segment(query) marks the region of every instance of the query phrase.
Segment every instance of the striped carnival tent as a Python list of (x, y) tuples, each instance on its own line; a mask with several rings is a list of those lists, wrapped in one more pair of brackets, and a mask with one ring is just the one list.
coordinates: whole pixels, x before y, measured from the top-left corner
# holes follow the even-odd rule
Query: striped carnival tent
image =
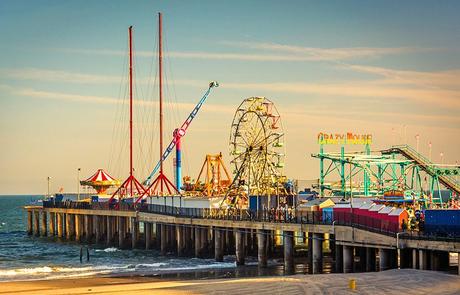
[(120, 184), (120, 180), (115, 179), (102, 169), (98, 169), (94, 174), (87, 179), (85, 180), (80, 181), (80, 185), (85, 185), (93, 187), (97, 192), (99, 194), (105, 194), (106, 190), (112, 186), (119, 186)]

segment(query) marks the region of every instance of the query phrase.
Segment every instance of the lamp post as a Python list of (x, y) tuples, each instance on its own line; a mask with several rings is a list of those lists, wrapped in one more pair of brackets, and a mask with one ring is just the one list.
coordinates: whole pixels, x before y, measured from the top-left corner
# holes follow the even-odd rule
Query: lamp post
[(418, 154), (419, 151), (419, 143), (420, 135), (418, 134), (415, 136), (416, 140), (416, 150)]
[(78, 168), (77, 171), (77, 199), (79, 202), (80, 198), (80, 174), (81, 168)]
[(440, 154), (441, 165), (443, 165), (444, 164), (443, 159), (444, 155), (442, 151)]
[(392, 129), (392, 145), (396, 145), (397, 144), (396, 139), (396, 131), (394, 127)]
[(401, 138), (402, 144), (407, 144), (407, 125), (403, 124), (402, 127), (401, 134)]
[(353, 212), (353, 200), (352, 183), (352, 165), (351, 160), (349, 161), (350, 167), (350, 199), (350, 207), (351, 215), (350, 222), (351, 220), (351, 225), (353, 225), (353, 221), (354, 217)]
[(433, 143), (429, 142), (429, 157), (430, 163), (432, 160), (432, 144)]
[(51, 196), (50, 195), (50, 182), (51, 178), (49, 175), (47, 178), (47, 197)]

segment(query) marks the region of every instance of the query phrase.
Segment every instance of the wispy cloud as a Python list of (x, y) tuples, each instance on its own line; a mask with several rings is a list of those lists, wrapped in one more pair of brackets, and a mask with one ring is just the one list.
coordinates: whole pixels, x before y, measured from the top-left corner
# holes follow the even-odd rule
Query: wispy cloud
[[(460, 109), (460, 89), (458, 81), (460, 81), (460, 70), (455, 70), (444, 72), (423, 72), (394, 70), (377, 67), (347, 65), (350, 69), (376, 75), (380, 78), (373, 80), (344, 82), (340, 83), (316, 83), (294, 82), (262, 83), (246, 83), (221, 81), (222, 88), (241, 90), (257, 91), (257, 93), (268, 94), (272, 92), (302, 94), (342, 98), (359, 98), (363, 99), (386, 98), (398, 99), (399, 102), (405, 101), (439, 107)], [(14, 70), (4, 69), (0, 70), (1, 75), (15, 79), (23, 79), (39, 81), (47, 81), (69, 83), (94, 84), (119, 83), (125, 78), (118, 76), (109, 76), (97, 74), (89, 74), (31, 68)], [(205, 87), (208, 82), (192, 79), (180, 79), (168, 82), (177, 86), (198, 87)], [(81, 100), (86, 97), (86, 102), (107, 102), (97, 97), (63, 96), (70, 100)], [(142, 77), (135, 80), (137, 84), (149, 85), (154, 82)], [(46, 96), (48, 93), (34, 91), (26, 93), (31, 96)], [(62, 97), (53, 92), (48, 98)]]
[(257, 90), (263, 93), (272, 92), (311, 94), (338, 97), (338, 98), (345, 97), (350, 98), (354, 97), (367, 98), (388, 98), (408, 100), (410, 102), (420, 103), (447, 108), (453, 108), (460, 109), (460, 91), (440, 89), (425, 89), (401, 87), (393, 87), (371, 82), (359, 82), (314, 84), (306, 83), (221, 83), (222, 87), (226, 87), (236, 89), (240, 89)]
[[(114, 84), (127, 83), (128, 77), (117, 76), (101, 74), (90, 74), (66, 71), (49, 69), (35, 68), (19, 68), (15, 69), (9, 68), (0, 68), (0, 78), (16, 80), (25, 80), (57, 83), (55, 82), (77, 84)], [(163, 82), (166, 84), (183, 85), (197, 87), (205, 87), (209, 84), (203, 81), (191, 80), (184, 80), (178, 79), (173, 81), (169, 80)], [(135, 77), (135, 83), (142, 85), (150, 85), (154, 83), (151, 77)]]
[[(17, 88), (6, 85), (0, 85), (0, 89), (11, 94), (29, 98), (37, 99), (56, 100), (66, 102), (70, 102), (90, 104), (98, 104), (113, 105), (122, 103), (123, 100), (118, 98), (103, 96), (84, 95), (69, 93), (37, 90), (30, 88)], [(165, 104), (165, 108), (170, 108), (179, 109), (187, 111), (191, 111), (195, 107), (195, 103), (176, 102), (173, 104)], [(220, 113), (230, 113), (234, 110), (225, 106), (207, 103), (205, 107), (208, 111)], [(156, 108), (158, 105), (158, 100), (142, 100), (136, 99), (136, 105), (149, 106)]]
[(34, 68), (21, 68), (14, 69), (8, 68), (9, 69), (2, 68), (4, 69), (0, 69), (0, 77), (1, 77), (19, 80), (27, 80), (42, 81), (57, 82), (55, 81), (71, 83), (96, 84), (115, 83), (120, 83), (121, 77), (105, 75), (85, 74), (59, 70), (55, 70)]
[(429, 87), (443, 88), (456, 89), (460, 89), (460, 69), (445, 71), (426, 72), (406, 70), (396, 70), (387, 68), (357, 65), (344, 65), (341, 66), (352, 70), (376, 75), (385, 79), (377, 81), (382, 84), (405, 85), (415, 85), (426, 88)]
[[(258, 53), (246, 52), (242, 53), (226, 52), (190, 51), (171, 51), (163, 53), (172, 58), (193, 59), (228, 60), (255, 61), (299, 61), (303, 62), (310, 61), (341, 61), (356, 58), (367, 58), (378, 57), (386, 55), (392, 55), (422, 51), (436, 50), (434, 49), (408, 47), (384, 48), (363, 47), (347, 48), (321, 48), (305, 47), (272, 43), (242, 42), (223, 41), (222, 44), (231, 47), (277, 52), (277, 54), (256, 52)], [(121, 56), (128, 53), (120, 50), (70, 48), (55, 49), (62, 52), (75, 54)], [(140, 50), (135, 52), (135, 55), (141, 57), (150, 57), (157, 56), (157, 52)]]
[(298, 57), (302, 57), (307, 60), (318, 61), (333, 61), (346, 60), (356, 58), (363, 58), (378, 57), (386, 55), (391, 55), (416, 52), (417, 51), (422, 51), (435, 50), (428, 48), (402, 47), (390, 47), (386, 48), (370, 47), (337, 48), (328, 48), (306, 47), (292, 45), (272, 43), (254, 42), (221, 41), (221, 43), (225, 45), (242, 48), (274, 51), (294, 54)]
[(116, 98), (100, 96), (83, 95), (73, 94), (58, 92), (42, 91), (33, 89), (16, 89), (12, 91), (15, 95), (23, 96), (32, 98), (49, 99), (64, 101), (67, 101), (89, 103), (104, 104), (115, 104), (119, 102)]
[(427, 126), (432, 126), (440, 123), (444, 125), (447, 123), (450, 128), (459, 128), (456, 126), (460, 126), (460, 117), (454, 115), (440, 114), (426, 114), (405, 112), (405, 113), (374, 110), (358, 111), (351, 109), (347, 109), (333, 110), (324, 108), (318, 109), (304, 109), (299, 105), (295, 106), (291, 106), (287, 108), (283, 108), (284, 115), (295, 121), (305, 117), (322, 119), (326, 113), (331, 118), (335, 120), (342, 118), (347, 120), (351, 120), (367, 122), (371, 119), (372, 121), (393, 122), (400, 122), (402, 117), (407, 121), (414, 121)]
[[(188, 59), (211, 60), (228, 60), (251, 61), (269, 61), (274, 62), (279, 61), (310, 61), (319, 60), (313, 56), (294, 54), (286, 55), (288, 54), (269, 54), (247, 53), (218, 52), (192, 51), (171, 51), (164, 53), (164, 56), (173, 58)], [(105, 55), (122, 56), (127, 54), (126, 52), (114, 50), (98, 49), (76, 49), (65, 48), (61, 49), (56, 49), (62, 52), (75, 54), (96, 55)], [(148, 51), (136, 51), (134, 56), (143, 57), (155, 57), (158, 55), (154, 52)]]

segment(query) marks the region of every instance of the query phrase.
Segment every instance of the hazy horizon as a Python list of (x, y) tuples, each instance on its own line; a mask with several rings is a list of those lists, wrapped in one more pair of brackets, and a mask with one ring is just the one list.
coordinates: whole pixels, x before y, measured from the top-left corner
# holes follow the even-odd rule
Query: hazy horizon
[[(47, 190), (47, 176), (52, 177), (51, 191), (77, 191), (77, 168), (81, 168), (80, 179), (90, 177), (99, 167), (120, 180), (128, 176), (127, 143), (127, 29), (132, 24), (134, 28), (135, 69), (135, 175), (143, 181), (158, 160), (158, 90), (156, 73), (157, 11), (164, 15), (165, 59), (165, 146), (171, 139), (172, 131), (182, 123), (203, 94), (210, 80), (216, 80), (221, 84), (209, 97), (183, 139), (183, 175), (197, 176), (206, 154), (223, 153), (225, 163), (231, 172), (228, 143), (233, 115), (242, 100), (252, 96), (265, 96), (274, 102), (281, 116), (286, 146), (285, 173), (290, 179), (317, 179), (319, 174), (319, 161), (309, 156), (319, 151), (317, 136), (318, 132), (373, 134), (372, 150), (381, 150), (399, 142), (416, 146), (416, 134), (420, 136), (420, 152), (428, 156), (428, 143), (432, 142), (432, 162), (439, 162), (454, 164), (459, 162), (460, 130), (460, 26), (458, 1), (327, 1), (290, 1), (289, 5), (276, 1), (187, 2), (177, 1), (138, 1), (131, 3), (120, 1), (100, 1), (93, 3), (78, 1), (1, 1), (0, 6), (0, 29), (2, 57), (0, 63), (0, 195), (44, 194)], [(166, 164), (168, 177), (172, 180), (172, 154)], [(346, 150), (363, 150), (363, 146), (347, 146)], [(328, 151), (339, 148), (326, 146)]]

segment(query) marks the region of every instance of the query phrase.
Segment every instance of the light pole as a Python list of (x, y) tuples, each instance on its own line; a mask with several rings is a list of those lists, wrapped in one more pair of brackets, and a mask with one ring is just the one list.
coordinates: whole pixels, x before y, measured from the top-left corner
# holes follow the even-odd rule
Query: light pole
[[(455, 163), (456, 165), (456, 169), (459, 169), (459, 164), (457, 159)], [(456, 176), (456, 180), (458, 183), (458, 173)]]
[(49, 175), (47, 178), (47, 197), (51, 196), (50, 195), (50, 182), (51, 178)]
[(397, 144), (396, 139), (396, 131), (394, 127), (392, 129), (392, 145), (396, 145)]
[(353, 200), (352, 183), (352, 164), (350, 159), (350, 176), (349, 174), (350, 180), (350, 204), (351, 218), (350, 216), (351, 225), (353, 225), (353, 221), (354, 217), (353, 212)]
[(401, 144), (405, 145), (406, 143), (407, 145), (407, 125), (403, 124), (401, 127), (401, 132), (400, 136)]
[(81, 168), (78, 168), (77, 171), (77, 199), (79, 202), (80, 198), (80, 174)]
[(432, 144), (433, 143), (429, 142), (429, 157), (430, 163), (432, 160)]
[(443, 164), (443, 159), (444, 155), (443, 152), (440, 153), (441, 167), (444, 163)]
[(415, 136), (416, 140), (416, 150), (418, 154), (419, 151), (419, 143), (420, 135), (418, 134)]

